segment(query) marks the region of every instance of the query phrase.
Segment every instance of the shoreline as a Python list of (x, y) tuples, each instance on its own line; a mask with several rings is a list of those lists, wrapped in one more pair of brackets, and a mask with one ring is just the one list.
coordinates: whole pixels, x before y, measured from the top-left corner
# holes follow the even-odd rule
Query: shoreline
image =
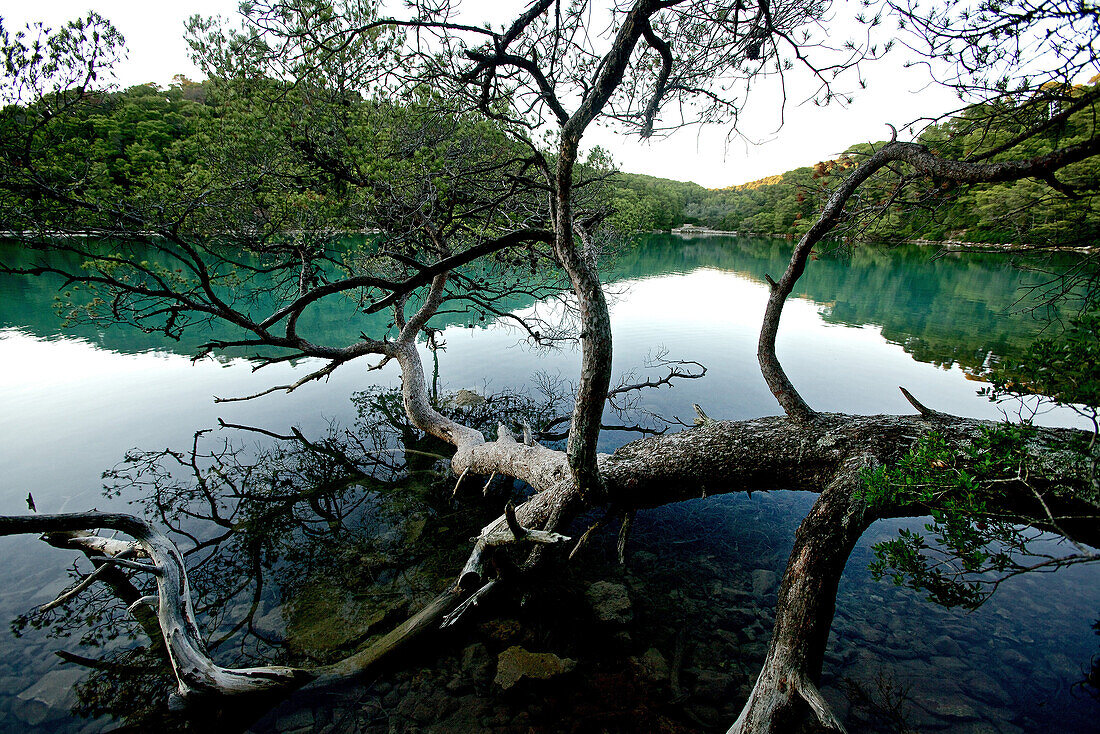
[[(1100, 252), (1100, 244), (1072, 246), (1066, 245), (1042, 245), (1030, 243), (988, 243), (959, 240), (933, 240), (922, 238), (889, 241), (885, 240), (870, 240), (868, 244), (891, 246), (899, 244), (911, 244), (919, 246), (934, 246), (953, 251), (976, 251), (1031, 252), (1038, 251), (1061, 252), (1074, 252), (1086, 254)], [(738, 237), (771, 237), (792, 240), (797, 236), (792, 233), (775, 233), (728, 231), (689, 226), (669, 229), (668, 234), (684, 238), (721, 236)]]
[[(1031, 243), (988, 243), (959, 240), (934, 240), (918, 238), (894, 240), (867, 240), (867, 244), (886, 246), (902, 244), (939, 247), (951, 251), (1026, 252), (1046, 251), (1051, 252), (1072, 252), (1087, 254), (1100, 253), (1100, 244), (1071, 246), (1067, 245), (1043, 245)], [(725, 231), (687, 225), (667, 230), (648, 230), (640, 233), (666, 233), (683, 238), (724, 236), (729, 237), (768, 237), (793, 241), (797, 236), (792, 233), (773, 233), (745, 231)], [(111, 239), (110, 234), (90, 232), (61, 232), (39, 233), (39, 236), (63, 239), (98, 238)], [(355, 235), (366, 236), (379, 234), (381, 230), (342, 230), (333, 232), (333, 236), (348, 236)], [(0, 231), (0, 241), (19, 242), (24, 239), (26, 232)], [(136, 233), (141, 236), (156, 237), (157, 233)], [(827, 241), (848, 238), (826, 237)], [(292, 236), (301, 232), (289, 232)]]

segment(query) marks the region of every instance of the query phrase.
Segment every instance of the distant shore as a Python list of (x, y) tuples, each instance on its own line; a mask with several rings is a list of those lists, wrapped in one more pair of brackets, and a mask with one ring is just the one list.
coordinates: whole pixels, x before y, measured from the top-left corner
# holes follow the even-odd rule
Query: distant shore
[[(1100, 245), (1067, 246), (1020, 243), (988, 243), (957, 240), (933, 240), (920, 238), (903, 240), (874, 242), (877, 244), (912, 244), (920, 246), (935, 246), (950, 250), (985, 251), (1056, 251), (1090, 253), (1100, 252)], [(739, 236), (756, 236), (773, 237), (792, 240), (797, 237), (792, 233), (771, 233), (740, 231), (724, 231), (690, 225), (670, 229), (670, 234), (682, 237)]]

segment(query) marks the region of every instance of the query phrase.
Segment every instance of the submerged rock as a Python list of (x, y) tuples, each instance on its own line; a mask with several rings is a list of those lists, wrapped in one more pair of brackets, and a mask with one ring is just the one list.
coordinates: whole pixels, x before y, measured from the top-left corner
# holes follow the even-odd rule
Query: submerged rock
[(651, 647), (641, 656), (633, 659), (642, 678), (648, 681), (656, 683), (663, 683), (669, 679), (670, 671), (669, 665), (663, 654), (656, 648)]
[(778, 581), (778, 575), (773, 571), (765, 569), (756, 569), (751, 573), (753, 594), (757, 599), (761, 599), (776, 588)]
[(941, 655), (953, 657), (961, 657), (965, 654), (960, 644), (950, 637), (946, 635), (941, 635), (932, 641), (932, 647)]
[(490, 641), (502, 645), (507, 645), (519, 640), (524, 632), (522, 626), (516, 619), (498, 619), (483, 622), (478, 625), (479, 630), (484, 637)]
[(1013, 698), (1000, 684), (991, 677), (978, 671), (968, 671), (965, 680), (965, 690), (977, 698), (987, 703), (1000, 707), (1006, 707), (1012, 704)]
[(599, 581), (592, 584), (586, 591), (586, 598), (596, 617), (600, 622), (612, 624), (627, 624), (633, 620), (632, 604), (626, 586), (608, 581)]
[(933, 712), (940, 717), (955, 721), (975, 721), (981, 718), (976, 710), (971, 706), (962, 702), (946, 702), (942, 701), (936, 703), (933, 708)]
[(714, 670), (697, 671), (692, 693), (700, 698), (708, 701), (722, 703), (728, 700), (733, 689), (737, 682), (734, 676), (726, 672)]
[(571, 671), (576, 665), (576, 661), (568, 658), (563, 659), (551, 653), (533, 653), (516, 645), (501, 652), (498, 657), (495, 683), (506, 690), (511, 688), (524, 678), (540, 680), (545, 680)]
[(874, 644), (881, 643), (886, 640), (886, 633), (865, 621), (859, 621), (852, 625), (851, 632), (856, 636), (870, 643)]
[(461, 670), (463, 676), (474, 681), (480, 681), (488, 678), (492, 667), (492, 661), (489, 653), (484, 644), (474, 643), (465, 648), (462, 653)]
[(328, 651), (355, 645), (369, 635), (387, 619), (387, 611), (383, 609), (373, 609), (359, 604), (347, 593), (337, 589), (322, 588), (296, 598), (289, 605), (289, 618), (287, 624), (287, 642), (291, 650), (302, 652)]
[(63, 669), (49, 672), (27, 689), (18, 694), (12, 708), (15, 716), (24, 723), (36, 727), (46, 721), (70, 716), (70, 709), (77, 699), (73, 688), (83, 677), (86, 671), (71, 669)]
[(313, 731), (315, 727), (315, 720), (313, 712), (307, 709), (299, 709), (290, 712), (278, 718), (275, 725), (275, 730), (280, 733), (301, 732)]
[(468, 389), (461, 389), (454, 394), (452, 399), (453, 403), (456, 407), (471, 407), (481, 405), (486, 403), (487, 399), (475, 392)]

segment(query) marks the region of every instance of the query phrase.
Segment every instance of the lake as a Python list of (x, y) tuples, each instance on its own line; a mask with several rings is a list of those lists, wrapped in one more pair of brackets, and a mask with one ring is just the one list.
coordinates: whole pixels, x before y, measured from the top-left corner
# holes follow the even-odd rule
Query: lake
[[(25, 513), (30, 492), (40, 513), (113, 508), (166, 513), (198, 538), (213, 537), (216, 524), (189, 513), (199, 498), (186, 494), (188, 466), (170, 456), (159, 474), (128, 451), (173, 451), (185, 460), (193, 446), (237, 482), (253, 486), (282, 482), (306, 494), (332, 480), (334, 468), (268, 435), (219, 427), (218, 421), (346, 442), (349, 427), (384, 456), (404, 456), (372, 467), (369, 481), (346, 484), (273, 515), (233, 516), (239, 535), (193, 556), (204, 619), (220, 662), (330, 659), (431, 596), (460, 565), (470, 533), (496, 514), (511, 488), (497, 485), (454, 504), (449, 481), (429, 472), (440, 448), (411, 435), (392, 414), (397, 365), (370, 372), (366, 363), (343, 366), (326, 382), (250, 401), (214, 404), (213, 398), (252, 394), (306, 374), (316, 363), (279, 364), (255, 372), (243, 356), (190, 361), (203, 333), (173, 343), (119, 328), (63, 327), (53, 308), (57, 282), (2, 277), (0, 291), (0, 514)], [(639, 513), (623, 568), (614, 559), (614, 537), (602, 538), (560, 577), (510, 596), (400, 669), (323, 698), (296, 696), (257, 723), (256, 730), (415, 731), (725, 731), (752, 684), (771, 630), (774, 574), (781, 574), (794, 530), (814, 499), (809, 493), (775, 492), (706, 498)], [(975, 613), (937, 608), (915, 593), (869, 578), (870, 545), (895, 534), (898, 522), (873, 525), (853, 554), (842, 582), (824, 680), (826, 694), (857, 731), (900, 731), (901, 721), (918, 731), (1094, 731), (1100, 705), (1082, 683), (1100, 643), (1092, 627), (1100, 611), (1100, 566), (1012, 579)], [(913, 412), (896, 387), (904, 386), (929, 407), (971, 417), (1000, 419), (1000, 407), (977, 395), (977, 376), (996, 359), (1016, 355), (1044, 326), (1020, 308), (1021, 290), (1076, 262), (1068, 255), (1016, 268), (1006, 254), (939, 253), (929, 248), (860, 248), (811, 262), (784, 314), (777, 350), (793, 382), (816, 410), (867, 414)], [(646, 374), (646, 359), (661, 353), (706, 364), (707, 376), (643, 394), (639, 409), (691, 423), (696, 402), (713, 418), (745, 419), (779, 412), (755, 364), (756, 336), (768, 293), (764, 275), (782, 273), (793, 243), (779, 239), (653, 235), (619, 253), (609, 265), (616, 377)], [(180, 725), (164, 708), (166, 680), (140, 634), (112, 636), (126, 609), (101, 588), (67, 615), (53, 615), (38, 629), (0, 636), (0, 731), (108, 731), (121, 720), (140, 727)], [(571, 380), (580, 361), (575, 350), (535, 350), (508, 324), (450, 314), (433, 321), (447, 347), (435, 353), (443, 393), (524, 394), (554, 375)], [(57, 597), (77, 556), (27, 537), (0, 539), (0, 617), (7, 621)], [(571, 671), (553, 680), (502, 688), (492, 682), (497, 659), (515, 644), (575, 661)], [(314, 342), (347, 341), (378, 325), (338, 302), (317, 310), (301, 328)], [(630, 617), (610, 627), (593, 618), (585, 589), (600, 579), (628, 590)], [(1055, 409), (1036, 418), (1048, 425), (1081, 425), (1071, 411)], [(55, 650), (112, 663), (108, 671), (61, 661)], [(610, 451), (637, 435), (609, 430), (600, 447)], [(12, 246), (0, 244), (0, 258), (23, 258)], [(288, 548), (270, 533), (275, 527), (296, 541)], [(214, 502), (231, 515), (239, 497)], [(516, 311), (541, 306), (517, 301)]]

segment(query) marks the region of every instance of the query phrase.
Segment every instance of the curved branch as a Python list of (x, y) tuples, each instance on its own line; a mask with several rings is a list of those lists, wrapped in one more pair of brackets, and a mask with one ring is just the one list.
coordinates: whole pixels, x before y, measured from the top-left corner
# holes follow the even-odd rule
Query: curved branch
[(643, 36), (648, 44), (661, 56), (662, 64), (655, 86), (654, 92), (644, 112), (644, 121), (641, 133), (643, 139), (648, 138), (652, 135), (654, 123), (665, 94), (669, 77), (671, 73), (673, 61), (671, 49), (668, 43), (654, 32), (650, 21), (647, 17), (642, 24)]
[(1056, 171), (1066, 166), (1100, 154), (1100, 136), (1089, 140), (1028, 159), (985, 163), (977, 163), (939, 158), (923, 145), (892, 140), (862, 162), (831, 195), (818, 218), (798, 242), (786, 270), (778, 281), (767, 277), (771, 289), (758, 341), (758, 360), (764, 377), (770, 389), (788, 416), (801, 421), (812, 420), (817, 414), (805, 401), (789, 379), (776, 356), (775, 343), (783, 307), (804, 269), (814, 246), (842, 220), (845, 203), (869, 177), (888, 164), (902, 162), (909, 164), (922, 174), (963, 183), (992, 183), (1034, 178), (1048, 183)]
[(529, 59), (517, 55), (504, 53), (488, 54), (472, 50), (467, 50), (465, 55), (470, 59), (479, 63), (479, 69), (485, 69), (485, 74), (490, 74), (489, 69), (494, 69), (498, 66), (513, 66), (527, 72), (535, 82), (539, 90), (539, 97), (544, 101), (554, 114), (560, 124), (565, 124), (571, 117), (557, 97), (551, 84), (538, 65)]
[(196, 621), (183, 557), (172, 541), (148, 522), (133, 516), (115, 513), (87, 512), (61, 515), (42, 514), (23, 517), (0, 516), (0, 535), (109, 528), (126, 533), (135, 539), (160, 571), (156, 576), (159, 600), (158, 617), (163, 636), (178, 683), (178, 693), (182, 698), (207, 693), (237, 695), (287, 690), (294, 688), (315, 677), (307, 671), (280, 666), (229, 669), (216, 665), (208, 654)]
[(553, 234), (547, 230), (528, 229), (514, 231), (500, 237), (484, 242), (425, 267), (415, 275), (397, 285), (389, 295), (372, 303), (365, 309), (366, 313), (371, 314), (394, 304), (401, 298), (417, 288), (429, 283), (437, 276), (485, 256), (506, 248), (530, 242), (542, 242), (548, 244), (553, 242)]

